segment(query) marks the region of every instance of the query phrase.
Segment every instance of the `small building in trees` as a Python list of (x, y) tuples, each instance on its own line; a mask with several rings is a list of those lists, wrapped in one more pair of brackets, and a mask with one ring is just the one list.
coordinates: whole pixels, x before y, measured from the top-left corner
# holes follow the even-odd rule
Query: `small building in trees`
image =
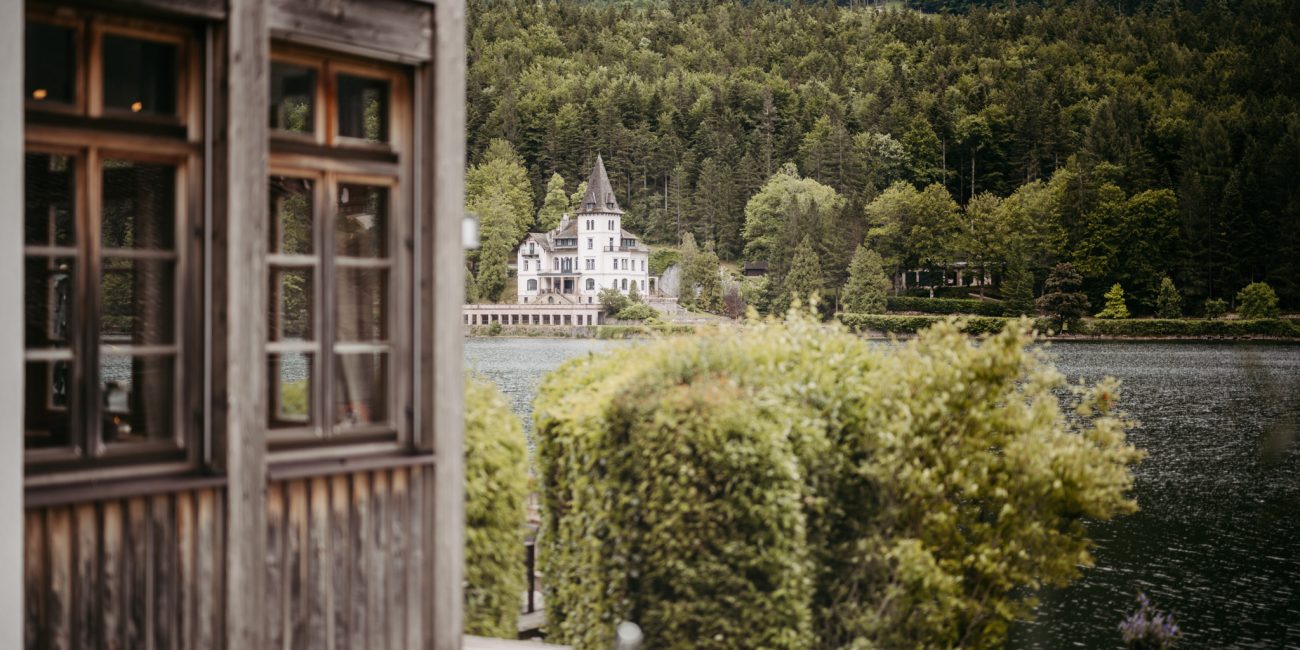
[(623, 213), (618, 204), (601, 158), (598, 154), (584, 194), (573, 218), (565, 215), (556, 229), (542, 233), (529, 233), (516, 253), (518, 301), (524, 304), (598, 304), (600, 290), (614, 288), (625, 294), (634, 290), (642, 296), (656, 289), (654, 280), (649, 273), (649, 250), (636, 235), (622, 228)]

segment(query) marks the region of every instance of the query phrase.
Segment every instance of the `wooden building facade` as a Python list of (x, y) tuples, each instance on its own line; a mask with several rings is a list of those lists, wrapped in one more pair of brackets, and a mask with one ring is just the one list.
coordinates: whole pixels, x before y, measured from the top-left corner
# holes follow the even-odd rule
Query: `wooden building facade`
[(24, 314), (0, 324), (0, 454), (0, 648), (459, 648), (461, 635), (463, 500), (461, 333), (464, 136), (464, 5), (459, 0), (25, 0), (0, 8), (0, 187), (1, 301)]

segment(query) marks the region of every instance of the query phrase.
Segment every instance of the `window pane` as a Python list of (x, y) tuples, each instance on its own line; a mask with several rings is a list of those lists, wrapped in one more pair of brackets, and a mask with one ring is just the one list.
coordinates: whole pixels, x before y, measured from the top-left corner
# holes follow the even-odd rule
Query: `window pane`
[(27, 244), (69, 246), (75, 244), (74, 208), (75, 192), (73, 159), (67, 156), (35, 153), (25, 155), (25, 240)]
[(67, 446), (71, 439), (71, 406), (72, 366), (70, 361), (54, 361), (50, 362), (27, 362), (25, 370), (25, 443), (27, 448), (39, 448)]
[(102, 242), (105, 248), (125, 248), (171, 250), (175, 240), (175, 170), (173, 166), (143, 163), (123, 160), (105, 160), (103, 166)]
[(272, 177), (270, 183), (270, 213), (272, 217), (270, 248), (271, 253), (308, 255), (313, 252), (312, 217), (313, 211), (312, 180), (287, 177)]
[(273, 268), (270, 292), (272, 309), (270, 315), (269, 337), (271, 341), (292, 340), (311, 340), (313, 336), (313, 289), (311, 269), (285, 269)]
[(75, 30), (67, 27), (30, 22), (25, 25), (25, 95), (28, 99), (40, 102), (71, 104), (75, 102), (76, 54)]
[(386, 297), (388, 270), (376, 269), (339, 268), (336, 273), (338, 298), (336, 332), (338, 341), (383, 341), (387, 339)]
[(28, 257), (25, 261), (25, 343), (27, 348), (71, 348), (74, 322), (74, 272), (75, 264), (73, 258)]
[(389, 85), (386, 81), (343, 74), (337, 76), (338, 86), (338, 132), (340, 136), (363, 139), (372, 143), (383, 143), (388, 141), (388, 115)]
[(301, 133), (314, 133), (314, 104), (316, 84), (316, 70), (312, 68), (273, 61), (271, 65), (271, 91), (270, 128)]
[(338, 199), (336, 225), (337, 255), (355, 257), (384, 257), (387, 253), (387, 188), (361, 185), (346, 184), (340, 186)]
[(138, 357), (111, 355), (102, 355), (99, 382), (103, 441), (107, 443), (126, 443), (165, 439), (172, 435), (174, 426), (173, 413), (174, 391), (176, 387), (175, 358), (171, 356)]
[(163, 260), (140, 260), (117, 258), (104, 258), (101, 285), (101, 342), (107, 344), (168, 344), (174, 341), (174, 262)]
[(309, 425), (312, 421), (312, 368), (314, 355), (303, 353), (272, 354), (268, 358), (268, 386), (270, 393), (269, 425), (273, 428), (283, 428)]
[(387, 422), (387, 355), (383, 353), (360, 353), (335, 355), (337, 376), (335, 384), (335, 424), (340, 427), (356, 426)]
[(175, 45), (109, 34), (104, 36), (102, 46), (104, 107), (119, 109), (141, 114), (174, 115), (176, 111), (177, 91), (177, 49)]

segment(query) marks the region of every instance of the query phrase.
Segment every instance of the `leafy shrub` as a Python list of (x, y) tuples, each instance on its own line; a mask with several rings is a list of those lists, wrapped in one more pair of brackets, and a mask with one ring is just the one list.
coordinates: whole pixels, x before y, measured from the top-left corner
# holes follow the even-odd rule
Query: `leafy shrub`
[(521, 423), (513, 413), (504, 397), (490, 383), (469, 379), (465, 388), (466, 531), (465, 548), (465, 633), (515, 639), (521, 594), (525, 588), (522, 561), (525, 500), (528, 487), (525, 440)]
[(611, 287), (600, 290), (597, 295), (598, 302), (605, 308), (608, 313), (615, 314), (632, 304), (632, 302), (628, 297), (616, 288)]
[(784, 324), (771, 322), (674, 339), (571, 361), (546, 377), (535, 406), (545, 514), (542, 553), (551, 586), (547, 616), (554, 639), (582, 650), (606, 647), (614, 625), (623, 618), (643, 625), (647, 647), (677, 649), (998, 646), (1011, 620), (1028, 614), (1033, 587), (1068, 583), (1088, 560), (1084, 523), (1131, 511), (1129, 466), (1140, 454), (1124, 441), (1127, 423), (1110, 410), (1116, 398), (1114, 382), (1104, 382), (1064, 406), (1053, 392), (1063, 386), (1062, 376), (1030, 350), (1025, 321), (978, 342), (944, 321), (895, 351), (885, 351), (836, 326), (797, 317)]
[(678, 263), (680, 256), (679, 251), (674, 248), (655, 248), (650, 252), (648, 263), (648, 271), (651, 276), (660, 276), (670, 267)]
[(1072, 333), (1084, 335), (1120, 337), (1248, 337), (1255, 336), (1277, 338), (1291, 338), (1300, 337), (1300, 325), (1280, 319), (1238, 320), (1157, 319), (1129, 319), (1120, 321), (1095, 320), (1081, 323)]
[(1203, 305), (1203, 312), (1206, 319), (1215, 319), (1220, 318), (1226, 314), (1228, 309), (1228, 306), (1225, 300), (1211, 298), (1206, 300)]
[[(948, 319), (942, 316), (924, 315), (886, 315), (849, 313), (838, 315), (839, 321), (853, 331), (870, 331), (894, 334), (914, 334)], [(961, 329), (969, 334), (976, 335), (1000, 332), (1009, 322), (1016, 320), (1002, 317), (963, 317), (956, 321)], [(1035, 327), (1041, 331), (1046, 331), (1051, 324), (1043, 318), (1035, 322)]]
[(935, 314), (969, 314), (987, 316), (1005, 316), (1005, 309), (1002, 304), (971, 299), (935, 298), (924, 298), (901, 296), (891, 296), (886, 299), (886, 308), (892, 312), (906, 311)]
[(503, 325), (499, 322), (493, 321), (487, 328), (487, 336), (496, 336), (500, 334), (503, 330)]
[(1115, 283), (1104, 295), (1106, 303), (1102, 311), (1095, 316), (1100, 319), (1126, 319), (1130, 317), (1130, 313), (1124, 301), (1124, 292), (1122, 287), (1119, 283)]
[(1278, 298), (1270, 285), (1262, 282), (1254, 282), (1243, 288), (1236, 296), (1238, 314), (1243, 318), (1250, 319), (1275, 318), (1279, 316)]
[(1167, 276), (1162, 278), (1157, 297), (1156, 315), (1160, 318), (1182, 318), (1182, 297), (1171, 279)]
[(652, 307), (643, 303), (632, 303), (618, 311), (615, 317), (620, 320), (644, 321), (658, 318), (659, 312)]

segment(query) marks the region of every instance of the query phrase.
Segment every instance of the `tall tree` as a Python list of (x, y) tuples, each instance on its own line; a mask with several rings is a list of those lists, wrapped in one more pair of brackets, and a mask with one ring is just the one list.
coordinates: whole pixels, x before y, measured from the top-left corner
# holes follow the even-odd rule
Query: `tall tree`
[(543, 233), (557, 228), (563, 215), (571, 209), (570, 198), (565, 190), (563, 177), (556, 172), (551, 177), (547, 185), (545, 197), (542, 206), (537, 215), (537, 226)]
[(782, 299), (778, 306), (780, 312), (784, 312), (796, 302), (807, 304), (814, 294), (818, 294), (824, 289), (822, 270), (819, 259), (813, 247), (811, 237), (805, 237), (795, 250), (789, 271), (786, 275), (782, 287)]

